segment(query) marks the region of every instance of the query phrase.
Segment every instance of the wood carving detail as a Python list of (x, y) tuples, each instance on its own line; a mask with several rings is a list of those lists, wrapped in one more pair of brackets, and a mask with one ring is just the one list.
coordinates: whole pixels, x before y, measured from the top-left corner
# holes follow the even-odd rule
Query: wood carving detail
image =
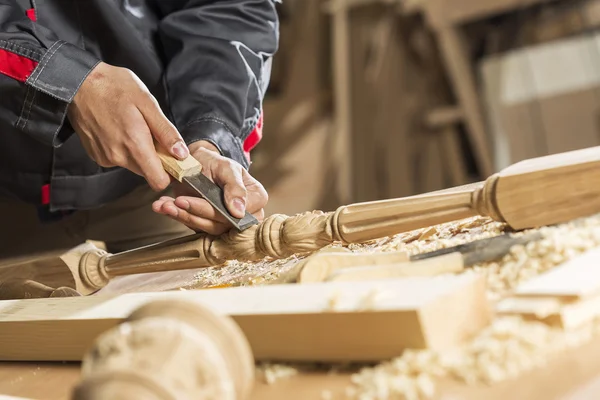
[(175, 400), (183, 398), (211, 400), (244, 400), (249, 394), (252, 384), (253, 359), (250, 347), (241, 331), (233, 321), (195, 303), (179, 301), (156, 301), (140, 307), (124, 322), (100, 335), (83, 359), (82, 370), (83, 380), (74, 390), (73, 400), (101, 400), (110, 398), (117, 400)]

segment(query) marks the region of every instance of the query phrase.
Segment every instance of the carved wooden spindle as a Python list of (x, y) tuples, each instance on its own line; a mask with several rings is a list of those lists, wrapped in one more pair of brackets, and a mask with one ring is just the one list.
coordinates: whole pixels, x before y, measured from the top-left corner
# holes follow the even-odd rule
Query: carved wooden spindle
[(221, 316), (198, 304), (187, 301), (155, 301), (138, 308), (125, 322), (102, 334), (83, 358), (82, 369), (83, 379), (72, 392), (72, 400), (171, 400), (186, 399), (209, 400), (217, 399), (228, 400), (243, 400), (248, 398), (254, 382), (254, 360), (249, 344), (240, 329), (229, 317)]
[(498, 218), (488, 194), (496, 179), (495, 175), (485, 183), (467, 186), (450, 191), (446, 191), (405, 198), (362, 203), (340, 207), (334, 212), (313, 211), (291, 216), (276, 214), (268, 217), (260, 224), (240, 232), (233, 230), (218, 237), (199, 234), (169, 241), (113, 255), (100, 251), (84, 256), (80, 264), (80, 272), (83, 282), (92, 289), (101, 289), (114, 276), (221, 265), (228, 260), (256, 261), (265, 257), (282, 258), (315, 251), (335, 242), (352, 243), (367, 241), (423, 227), (485, 213), (494, 218)]

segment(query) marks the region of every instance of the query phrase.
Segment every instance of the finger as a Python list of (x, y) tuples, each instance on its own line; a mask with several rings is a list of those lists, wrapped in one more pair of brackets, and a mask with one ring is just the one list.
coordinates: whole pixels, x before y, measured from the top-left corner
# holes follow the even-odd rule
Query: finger
[(233, 216), (239, 218), (243, 218), (246, 210), (247, 196), (247, 190), (244, 184), (241, 165), (240, 165), (228, 160), (224, 160), (216, 165), (216, 170), (213, 168), (213, 178), (216, 183), (223, 188), (226, 206)]
[(186, 211), (192, 215), (222, 223), (228, 223), (228, 220), (212, 206), (209, 202), (202, 198), (194, 197), (180, 196), (175, 199), (174, 204), (179, 208)]
[(205, 232), (211, 235), (219, 235), (231, 229), (231, 224), (227, 223), (227, 224), (193, 215), (184, 210), (179, 208), (170, 202), (166, 202), (162, 207), (166, 215), (179, 222), (185, 225), (192, 230)]
[(245, 181), (248, 194), (247, 197), (247, 202), (246, 211), (253, 214), (263, 209), (267, 205), (268, 201), (268, 194), (264, 187), (257, 181), (248, 174), (244, 169), (244, 173), (248, 175), (245, 177)]
[(261, 183), (252, 177), (246, 170), (241, 168), (243, 179), (247, 193), (246, 211), (251, 214), (254, 215), (264, 209), (268, 202), (268, 194), (266, 190)]
[(152, 203), (152, 210), (155, 212), (159, 213), (163, 213), (161, 209), (163, 204), (167, 201), (172, 201), (172, 203), (175, 199), (172, 198), (167, 196), (162, 196), (157, 200)]
[(167, 188), (171, 182), (170, 176), (164, 169), (155, 149), (149, 129), (139, 111), (136, 108), (137, 118), (132, 118), (131, 123), (126, 129), (128, 139), (125, 142), (127, 148), (133, 159), (134, 163), (148, 182), (154, 191), (161, 191)]
[(154, 139), (173, 156), (181, 160), (187, 158), (190, 154), (188, 148), (180, 134), (173, 124), (168, 120), (154, 97), (149, 95), (141, 103), (138, 107), (147, 123), (147, 124)]

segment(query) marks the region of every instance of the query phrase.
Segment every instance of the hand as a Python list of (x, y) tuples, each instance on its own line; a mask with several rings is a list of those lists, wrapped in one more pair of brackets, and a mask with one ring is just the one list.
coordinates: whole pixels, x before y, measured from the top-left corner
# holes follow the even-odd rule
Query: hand
[(124, 68), (115, 67), (102, 62), (95, 67), (82, 84), (68, 110), (68, 117), (88, 154), (98, 165), (105, 167), (122, 167), (144, 177), (152, 188), (157, 191), (163, 190), (170, 184), (171, 180), (157, 155), (153, 139), (177, 159), (184, 159), (189, 155), (189, 151), (178, 131), (164, 115), (157, 101), (135, 74)]
[[(203, 174), (224, 189), (226, 207), (235, 218), (243, 218), (246, 210), (253, 215), (261, 222), (264, 218), (264, 207), (268, 201), (268, 195), (264, 187), (245, 170), (241, 165), (230, 159), (221, 156), (215, 146), (208, 142), (198, 141), (189, 146), (191, 154), (201, 163)], [(176, 198), (164, 196), (154, 202), (152, 207), (155, 212), (169, 216), (196, 231), (202, 231), (212, 235), (219, 235), (230, 230), (233, 226), (205, 200), (199, 197), (197, 193), (182, 184), (176, 182), (174, 188)]]

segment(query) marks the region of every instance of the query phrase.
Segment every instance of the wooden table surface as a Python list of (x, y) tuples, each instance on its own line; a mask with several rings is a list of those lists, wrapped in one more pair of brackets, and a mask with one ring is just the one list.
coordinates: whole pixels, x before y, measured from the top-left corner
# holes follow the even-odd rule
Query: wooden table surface
[[(600, 397), (600, 337), (592, 342), (561, 354), (551, 360), (546, 367), (525, 373), (517, 378), (488, 387), (482, 385), (469, 387), (449, 379), (440, 380), (436, 400), (592, 400)], [(79, 378), (79, 363), (8, 363), (0, 363), (0, 395), (16, 396), (38, 400), (68, 400), (70, 391)], [(251, 400), (307, 400), (312, 399), (321, 400), (322, 391), (329, 390), (333, 394), (332, 399), (344, 399), (344, 390), (350, 383), (349, 374), (303, 373), (296, 376), (281, 379), (270, 385), (257, 381)]]

